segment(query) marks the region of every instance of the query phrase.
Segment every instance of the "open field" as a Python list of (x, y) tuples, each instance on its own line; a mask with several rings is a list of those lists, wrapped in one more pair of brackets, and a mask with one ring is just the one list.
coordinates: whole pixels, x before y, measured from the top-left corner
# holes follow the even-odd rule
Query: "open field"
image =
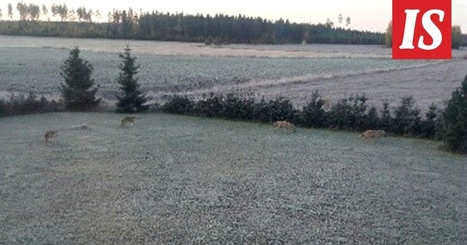
[(159, 102), (166, 94), (180, 93), (196, 96), (206, 92), (225, 93), (230, 91), (249, 92), (268, 98), (283, 96), (289, 98), (298, 105), (302, 104), (314, 90), (319, 90), (324, 98), (334, 101), (355, 94), (365, 94), (369, 99), (369, 104), (380, 107), (384, 101), (394, 106), (399, 103), (401, 97), (413, 95), (423, 113), (432, 102), (439, 104), (450, 97), (452, 91), (458, 87), (466, 74), (467, 60), (461, 58), (467, 50), (453, 50), (453, 60), (447, 61), (417, 60), (391, 60), (391, 49), (373, 45), (240, 45), (208, 46), (198, 43), (157, 42), (125, 40), (78, 39), (21, 37), (0, 36), (0, 96), (5, 97), (14, 92), (26, 93), (30, 91), (56, 98), (58, 94), (58, 86), (62, 81), (59, 71), (71, 48), (78, 45), (82, 51), (82, 57), (94, 65), (94, 78), (101, 87), (101, 97), (112, 102), (117, 91), (117, 85), (114, 81), (118, 74), (118, 66), (121, 62), (117, 54), (123, 52), (124, 45), (129, 44), (141, 65), (139, 80), (144, 90), (155, 102)]
[[(204, 119), (158, 114), (143, 114), (134, 127), (118, 128), (122, 115), (107, 113), (55, 113), (47, 114), (0, 118), (0, 244), (450, 244), (465, 244), (467, 217), (466, 187), (467, 158), (438, 151), (436, 142), (388, 137), (373, 141), (365, 141), (350, 133), (300, 129), (294, 134), (277, 131), (270, 125)], [(43, 141), (44, 131), (58, 128), (58, 137), (48, 148)], [(73, 129), (85, 124), (91, 129)]]

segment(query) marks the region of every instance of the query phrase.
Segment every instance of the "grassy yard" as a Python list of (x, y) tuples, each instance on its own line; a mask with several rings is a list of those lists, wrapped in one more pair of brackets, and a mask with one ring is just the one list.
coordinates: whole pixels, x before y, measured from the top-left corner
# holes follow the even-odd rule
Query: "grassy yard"
[[(299, 128), (295, 134), (277, 131), (270, 125), (157, 114), (143, 114), (133, 127), (119, 128), (120, 115), (111, 113), (55, 113), (14, 117), (0, 119), (0, 244), (465, 244), (467, 219), (467, 158), (438, 151), (436, 142), (389, 137), (371, 141), (361, 140), (356, 134)], [(58, 129), (58, 137), (47, 147), (42, 136), (49, 129)], [(87, 125), (91, 129), (76, 129), (81, 125)]]

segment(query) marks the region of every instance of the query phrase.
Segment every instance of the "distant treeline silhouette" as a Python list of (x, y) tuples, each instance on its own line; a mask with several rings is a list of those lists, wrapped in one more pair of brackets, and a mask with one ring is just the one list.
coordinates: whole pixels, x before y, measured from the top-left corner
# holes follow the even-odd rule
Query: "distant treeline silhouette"
[(247, 17), (243, 15), (233, 16), (218, 14), (214, 16), (201, 14), (193, 15), (152, 12), (136, 14), (131, 10), (115, 10), (109, 14), (109, 21), (104, 23), (97, 23), (90, 21), (40, 21), (28, 19), (24, 19), (17, 21), (0, 21), (0, 34), (5, 35), (47, 36), (54, 37), (91, 38), (127, 39), (194, 42), (204, 42), (208, 44), (238, 43), (259, 44), (312, 43), (353, 44), (384, 44), (384, 34), (367, 31), (360, 31), (336, 27), (329, 21), (324, 24), (291, 23), (287, 20), (280, 19), (275, 21), (259, 18)]

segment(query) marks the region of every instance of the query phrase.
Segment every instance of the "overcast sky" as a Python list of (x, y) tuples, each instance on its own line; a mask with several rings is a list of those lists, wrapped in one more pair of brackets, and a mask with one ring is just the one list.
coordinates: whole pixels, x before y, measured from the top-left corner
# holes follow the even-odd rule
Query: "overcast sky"
[[(216, 1), (210, 0), (182, 0), (160, 1), (137, 0), (127, 1), (101, 1), (91, 0), (69, 1), (41, 0), (32, 0), (34, 1), (23, 0), (24, 3), (34, 3), (41, 6), (44, 4), (49, 8), (54, 3), (61, 4), (65, 3), (69, 9), (82, 6), (93, 9), (99, 9), (103, 17), (106, 21), (108, 12), (115, 8), (121, 10), (132, 7), (138, 14), (141, 8), (143, 12), (156, 10), (162, 12), (182, 12), (186, 14), (212, 14), (221, 13), (231, 15), (236, 15), (240, 14), (253, 17), (261, 17), (266, 19), (275, 20), (280, 18), (288, 19), (292, 22), (309, 23), (315, 24), (320, 23), (325, 23), (328, 18), (338, 26), (338, 16), (341, 12), (345, 20), (348, 15), (351, 19), (351, 29), (377, 31), (384, 32), (386, 27), (392, 16), (392, 0), (307, 0), (309, 1), (297, 0), (266, 1), (244, 0)], [(452, 18), (453, 25), (460, 25), (463, 33), (467, 33), (467, 0), (452, 0), (453, 11)], [(18, 16), (16, 9), (17, 1), (2, 0), (0, 4), (4, 18), (6, 18), (8, 1), (15, 7), (14, 15)]]

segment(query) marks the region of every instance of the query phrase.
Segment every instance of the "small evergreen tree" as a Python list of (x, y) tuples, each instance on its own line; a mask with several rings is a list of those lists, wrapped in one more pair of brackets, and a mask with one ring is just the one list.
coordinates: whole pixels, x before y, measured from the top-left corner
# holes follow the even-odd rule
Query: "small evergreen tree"
[(455, 152), (467, 153), (467, 75), (463, 81), (460, 88), (457, 88), (452, 94), (452, 96), (448, 103), (446, 108), (442, 115), (442, 124), (440, 128), (440, 134), (441, 138), (444, 142), (447, 149)]
[(212, 91), (209, 95), (203, 94), (201, 98), (195, 103), (195, 107), (194, 110), (197, 115), (207, 117), (220, 117), (222, 110), (222, 103), (223, 97), (222, 95), (216, 96)]
[(365, 95), (356, 95), (348, 98), (339, 100), (336, 104), (332, 106), (329, 116), (330, 126), (334, 128), (348, 130), (366, 130), (367, 128), (366, 121), (367, 117), (366, 112), (368, 107), (366, 104), (367, 99)]
[(83, 111), (98, 106), (100, 99), (96, 99), (96, 95), (98, 88), (92, 88), (94, 85), (94, 81), (91, 77), (93, 66), (79, 57), (80, 50), (76, 46), (70, 53), (68, 58), (61, 67), (60, 75), (64, 78), (65, 84), (60, 84), (60, 91), (65, 103), (66, 109)]
[(395, 116), (392, 121), (391, 126), (393, 133), (401, 135), (407, 135), (405, 134), (414, 135), (420, 134), (421, 129), (420, 125), (421, 123), (420, 110), (415, 107), (415, 100), (410, 96), (404, 97), (401, 100), (400, 106), (396, 107), (394, 111)]
[(268, 104), (271, 111), (271, 116), (270, 121), (273, 122), (280, 120), (285, 120), (290, 121), (294, 123), (297, 118), (296, 116), (298, 111), (296, 110), (290, 100), (283, 97), (279, 97), (274, 100), (270, 100)]
[(253, 107), (254, 99), (246, 95), (243, 96), (232, 93), (228, 93), (222, 102), (221, 118), (231, 119), (238, 120), (252, 120), (253, 116)]
[(437, 120), (437, 111), (436, 113), (437, 108), (435, 104), (433, 102), (429, 108), (429, 110), (425, 115), (426, 119), (422, 121), (422, 133), (423, 137), (431, 139), (435, 137), (435, 133)]
[(378, 128), (379, 128), (386, 131), (386, 132), (390, 132), (391, 130), (391, 124), (392, 118), (390, 110), (389, 103), (388, 102), (384, 102), (383, 104), (383, 108), (381, 111), (381, 119), (379, 122)]
[(194, 104), (190, 99), (185, 96), (179, 96), (175, 94), (175, 95), (169, 97), (167, 102), (161, 106), (161, 111), (166, 113), (177, 114), (183, 114), (187, 115), (192, 114), (193, 110)]
[(352, 129), (350, 125), (353, 123), (351, 111), (351, 105), (348, 98), (347, 99), (343, 99), (339, 100), (336, 104), (332, 106), (330, 111), (329, 112), (329, 123), (331, 128), (350, 130)]
[(123, 96), (117, 96), (118, 101), (117, 104), (117, 112), (124, 113), (133, 113), (142, 111), (147, 110), (148, 106), (143, 104), (148, 100), (142, 93), (139, 89), (140, 85), (138, 83), (138, 79), (134, 77), (138, 72), (140, 65), (135, 65), (136, 57), (131, 57), (131, 49), (127, 45), (124, 54), (120, 54), (119, 57), (123, 60), (119, 67), (121, 71), (117, 79), (117, 83), (120, 84), (120, 89), (123, 93)]
[(253, 104), (253, 110), (254, 120), (261, 122), (272, 122), (271, 115), (272, 115), (272, 111), (269, 106), (269, 104), (263, 96), (260, 101)]
[(378, 125), (380, 125), (380, 119), (378, 115), (377, 109), (375, 107), (371, 107), (368, 112), (365, 116), (365, 128), (368, 129), (373, 129), (378, 128)]
[(328, 126), (326, 110), (322, 109), (326, 101), (321, 98), (321, 96), (318, 91), (314, 91), (311, 96), (311, 100), (304, 106), (301, 112), (301, 124), (307, 127), (320, 128), (324, 128)]
[(349, 99), (352, 104), (351, 105), (350, 109), (351, 129), (356, 130), (364, 130), (368, 128), (366, 124), (368, 123), (367, 118), (368, 120), (367, 108), (368, 110), (368, 105), (366, 105), (367, 97), (364, 95), (354, 95), (356, 96)]

